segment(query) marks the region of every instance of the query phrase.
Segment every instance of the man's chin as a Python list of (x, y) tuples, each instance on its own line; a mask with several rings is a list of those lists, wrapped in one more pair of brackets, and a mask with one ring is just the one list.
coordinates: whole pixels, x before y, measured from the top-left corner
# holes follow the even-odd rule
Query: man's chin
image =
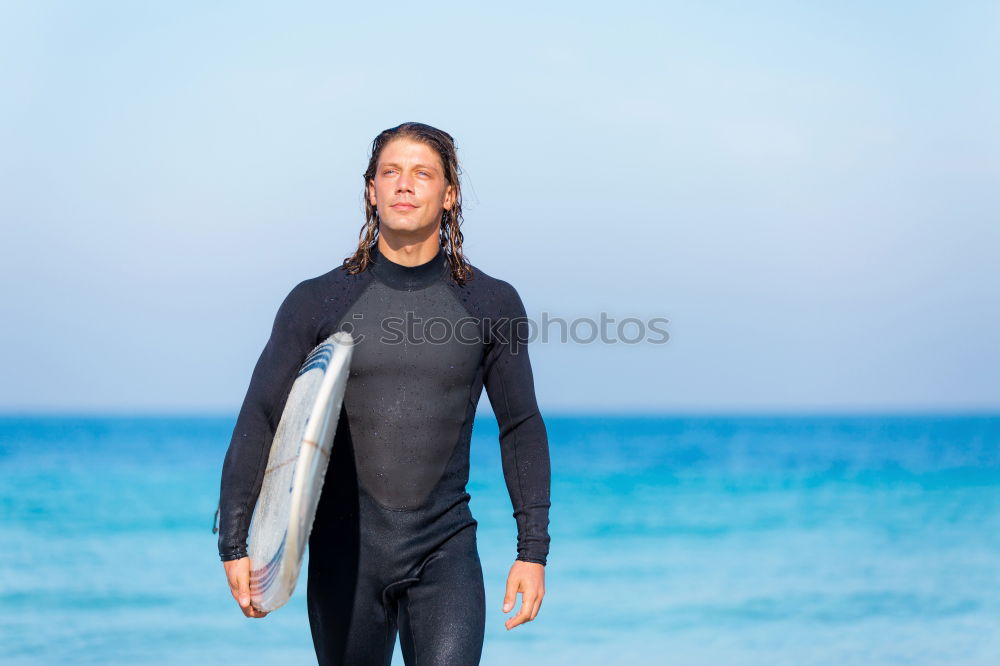
[(425, 237), (430, 233), (435, 232), (435, 225), (427, 224), (420, 224), (419, 222), (410, 220), (387, 220), (384, 218), (380, 220), (380, 233), (386, 233), (396, 235), (402, 237)]

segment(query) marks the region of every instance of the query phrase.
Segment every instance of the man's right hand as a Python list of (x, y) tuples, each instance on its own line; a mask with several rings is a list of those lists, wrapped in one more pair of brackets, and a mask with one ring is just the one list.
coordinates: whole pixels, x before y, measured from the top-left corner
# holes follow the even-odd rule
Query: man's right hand
[(257, 611), (251, 604), (249, 584), (250, 572), (250, 557), (245, 557), (236, 560), (224, 561), (223, 563), (231, 592), (246, 617), (259, 618), (265, 617), (269, 612)]

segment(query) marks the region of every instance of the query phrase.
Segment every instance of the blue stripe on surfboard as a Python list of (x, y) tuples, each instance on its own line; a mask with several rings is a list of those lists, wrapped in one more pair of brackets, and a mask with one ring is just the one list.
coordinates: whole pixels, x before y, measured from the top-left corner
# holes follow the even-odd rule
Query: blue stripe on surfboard
[(264, 576), (259, 582), (262, 590), (269, 590), (276, 578), (280, 569), (281, 560), (283, 553), (287, 536), (287, 531), (283, 538), (278, 550), (270, 562)]
[(333, 353), (333, 346), (330, 344), (324, 344), (317, 348), (307, 357), (298, 373), (299, 377), (312, 369), (319, 369), (325, 372)]
[(325, 345), (318, 349), (307, 357), (303, 363), (303, 366), (307, 366), (318, 361), (328, 362), (332, 355), (333, 351), (331, 345)]
[(310, 352), (305, 361), (306, 364), (317, 357), (322, 356), (329, 358), (332, 353), (332, 345), (327, 343), (319, 346)]
[(278, 572), (280, 561), (284, 550), (287, 537), (287, 531), (286, 531), (276, 552), (269, 562), (263, 568), (263, 575), (258, 574), (254, 577), (254, 581), (262, 594), (268, 590), (272, 584)]

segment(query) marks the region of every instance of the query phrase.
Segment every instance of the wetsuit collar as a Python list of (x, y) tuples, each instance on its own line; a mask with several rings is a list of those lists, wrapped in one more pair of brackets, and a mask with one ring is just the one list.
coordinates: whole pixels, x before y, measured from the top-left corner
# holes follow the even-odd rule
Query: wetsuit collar
[(405, 266), (394, 262), (383, 255), (376, 244), (370, 255), (373, 262), (371, 269), (378, 279), (393, 288), (403, 290), (412, 290), (424, 288), (437, 281), (441, 276), (447, 263), (445, 254), (439, 246), (436, 256), (429, 261), (416, 266)]

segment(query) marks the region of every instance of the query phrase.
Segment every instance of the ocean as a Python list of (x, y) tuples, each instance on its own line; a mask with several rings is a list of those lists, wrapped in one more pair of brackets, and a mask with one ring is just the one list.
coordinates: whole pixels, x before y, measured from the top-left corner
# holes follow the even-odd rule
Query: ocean
[[(546, 571), (546, 595), (537, 619), (507, 632), (501, 607), (506, 574), (515, 556), (515, 527), (502, 474), (495, 421), (488, 413), (474, 427), (470, 491), (487, 588), (487, 630), (482, 664), (656, 665), (857, 664), (1000, 665), (1000, 415), (682, 416), (583, 416), (546, 414), (553, 470), (550, 555)], [(0, 416), (0, 664), (315, 664), (305, 603), (305, 572), (290, 603), (262, 620), (245, 619), (230, 596), (212, 532), (222, 462), (234, 422), (232, 417)]]

